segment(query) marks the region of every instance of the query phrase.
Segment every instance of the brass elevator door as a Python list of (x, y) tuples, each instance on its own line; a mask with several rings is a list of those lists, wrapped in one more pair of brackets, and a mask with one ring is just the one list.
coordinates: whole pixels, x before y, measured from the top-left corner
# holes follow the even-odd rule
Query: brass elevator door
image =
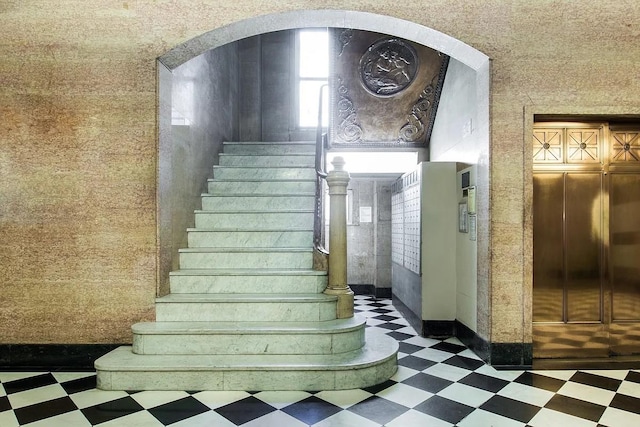
[(611, 283), (611, 322), (610, 327), (611, 349), (614, 354), (640, 354), (640, 173), (616, 174), (610, 174), (610, 210), (609, 214), (610, 226), (609, 274)]
[[(534, 162), (533, 196), (533, 349), (535, 358), (574, 358), (640, 354), (640, 166), (640, 154), (636, 163), (621, 164), (610, 161), (614, 156), (613, 143), (608, 143), (609, 130), (606, 125), (596, 129), (598, 137), (596, 161), (570, 162), (571, 148), (570, 141), (576, 134), (575, 126), (539, 129), (535, 138), (547, 147), (565, 147), (554, 151), (551, 162)], [(534, 160), (536, 154), (534, 141)]]

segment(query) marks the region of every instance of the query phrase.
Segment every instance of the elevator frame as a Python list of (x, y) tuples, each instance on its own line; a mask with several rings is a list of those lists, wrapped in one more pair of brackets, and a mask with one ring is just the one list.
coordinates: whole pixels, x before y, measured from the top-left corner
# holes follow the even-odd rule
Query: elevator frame
[[(626, 143), (621, 149), (618, 139), (614, 144), (613, 133), (627, 132), (640, 134), (640, 122), (628, 123), (618, 123), (606, 120), (592, 121), (563, 121), (550, 119), (537, 121), (533, 125), (533, 161), (532, 168), (534, 180), (545, 174), (563, 174), (562, 242), (563, 284), (562, 319), (558, 321), (536, 321), (535, 272), (533, 277), (532, 310), (533, 358), (566, 358), (607, 357), (619, 355), (640, 355), (640, 309), (634, 319), (620, 321), (613, 318), (613, 284), (611, 268), (610, 214), (611, 206), (612, 176), (628, 174), (640, 176), (640, 136), (636, 136), (631, 147)], [(566, 180), (568, 175), (593, 174), (600, 174), (600, 251), (599, 255), (600, 273), (599, 320), (572, 321), (568, 318), (566, 248)], [(571, 147), (570, 135), (584, 131), (590, 132), (597, 137), (597, 142), (577, 140)], [(546, 130), (550, 134), (561, 132), (555, 138), (547, 140)], [(534, 272), (536, 263), (534, 258), (533, 266)], [(531, 212), (537, 211), (535, 205)], [(534, 239), (536, 233), (533, 228)]]

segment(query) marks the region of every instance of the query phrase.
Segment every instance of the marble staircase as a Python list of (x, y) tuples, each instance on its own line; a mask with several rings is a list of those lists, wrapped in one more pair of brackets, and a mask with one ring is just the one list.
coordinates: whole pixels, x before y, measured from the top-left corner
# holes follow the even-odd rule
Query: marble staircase
[(324, 294), (327, 283), (327, 272), (313, 270), (313, 227), (315, 196), (315, 144), (292, 142), (288, 143), (225, 143), (206, 194), (202, 194), (202, 209), (195, 212), (195, 227), (187, 230), (188, 246), (178, 252), (180, 268), (170, 274), (170, 294), (156, 299), (156, 321), (132, 325), (133, 344), (116, 349), (96, 361), (98, 388), (106, 390), (331, 390), (367, 387), (387, 380), (396, 370), (397, 343), (392, 338), (366, 330), (365, 319), (356, 316), (345, 319), (336, 318), (336, 296)]

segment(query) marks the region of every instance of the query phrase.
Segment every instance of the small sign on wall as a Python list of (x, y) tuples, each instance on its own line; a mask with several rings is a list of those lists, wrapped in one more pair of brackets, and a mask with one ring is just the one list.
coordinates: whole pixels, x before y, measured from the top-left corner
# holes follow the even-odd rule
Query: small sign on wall
[(368, 206), (361, 206), (359, 209), (359, 215), (360, 223), (371, 223), (372, 221), (372, 207)]
[(468, 214), (473, 216), (476, 212), (476, 187), (471, 185), (468, 189), (468, 198), (467, 202), (468, 206)]
[(477, 219), (476, 215), (469, 215), (468, 221), (469, 231), (469, 240), (474, 241), (478, 240), (477, 239)]
[(459, 210), (458, 208), (459, 218), (458, 222), (459, 226), (459, 232), (463, 233), (467, 233), (468, 231), (467, 217), (468, 209), (466, 201), (461, 203), (459, 203)]

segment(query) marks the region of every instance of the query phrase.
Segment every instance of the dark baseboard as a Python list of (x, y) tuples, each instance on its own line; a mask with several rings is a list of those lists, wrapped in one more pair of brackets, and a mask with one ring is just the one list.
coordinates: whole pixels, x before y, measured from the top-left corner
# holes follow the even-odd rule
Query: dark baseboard
[(9, 371), (36, 370), (54, 371), (61, 370), (68, 370), (89, 371), (94, 370), (94, 361), (105, 354), (120, 346), (120, 344), (0, 344), (0, 370)]
[(352, 284), (348, 284), (349, 288), (353, 291), (355, 295), (369, 295), (374, 296), (375, 294), (375, 289), (374, 285), (366, 284), (358, 284), (354, 285)]
[[(94, 370), (94, 361), (105, 354), (120, 346), (120, 344), (0, 344), (0, 370), (9, 371), (38, 370), (52, 371), (61, 370), (69, 370), (90, 371)], [(393, 298), (393, 303), (396, 309), (403, 315), (410, 325), (424, 336), (428, 336), (444, 338), (452, 336), (456, 337), (483, 360), (497, 369), (531, 369), (532, 363), (532, 343), (489, 343), (469, 328), (458, 321), (423, 321), (410, 310), (397, 298)]]
[(533, 348), (532, 343), (491, 343), (491, 356), (490, 363), (493, 368), (500, 370), (511, 370), (515, 369), (520, 370), (532, 369), (532, 352)]
[(452, 337), (456, 335), (456, 321), (436, 320), (422, 320), (422, 335), (425, 337), (441, 339), (446, 339)]
[(573, 370), (577, 369), (586, 370), (635, 370), (640, 369), (640, 355), (634, 355), (632, 356), (616, 356), (600, 358), (569, 358), (547, 359), (534, 359), (533, 364), (533, 369), (538, 370)]
[(490, 359), (490, 343), (489, 343), (468, 327), (462, 323), (456, 320), (456, 337), (486, 363), (489, 363)]
[(488, 342), (465, 325), (456, 320), (456, 337), (479, 357), (484, 361), (493, 367), (500, 370), (511, 370), (516, 369), (521, 370), (531, 369), (532, 365), (532, 343), (492, 343)]
[(391, 288), (387, 287), (383, 288), (377, 288), (371, 284), (359, 284), (355, 285), (349, 285), (349, 286), (355, 295), (370, 295), (376, 298), (392, 298)]
[(402, 315), (409, 324), (411, 326), (417, 331), (421, 334), (422, 326), (422, 320), (412, 311), (396, 296), (392, 294), (392, 301), (393, 305)]
[(376, 288), (375, 290), (375, 294), (376, 298), (384, 298), (391, 299), (392, 297), (391, 287), (384, 287), (382, 288)]

